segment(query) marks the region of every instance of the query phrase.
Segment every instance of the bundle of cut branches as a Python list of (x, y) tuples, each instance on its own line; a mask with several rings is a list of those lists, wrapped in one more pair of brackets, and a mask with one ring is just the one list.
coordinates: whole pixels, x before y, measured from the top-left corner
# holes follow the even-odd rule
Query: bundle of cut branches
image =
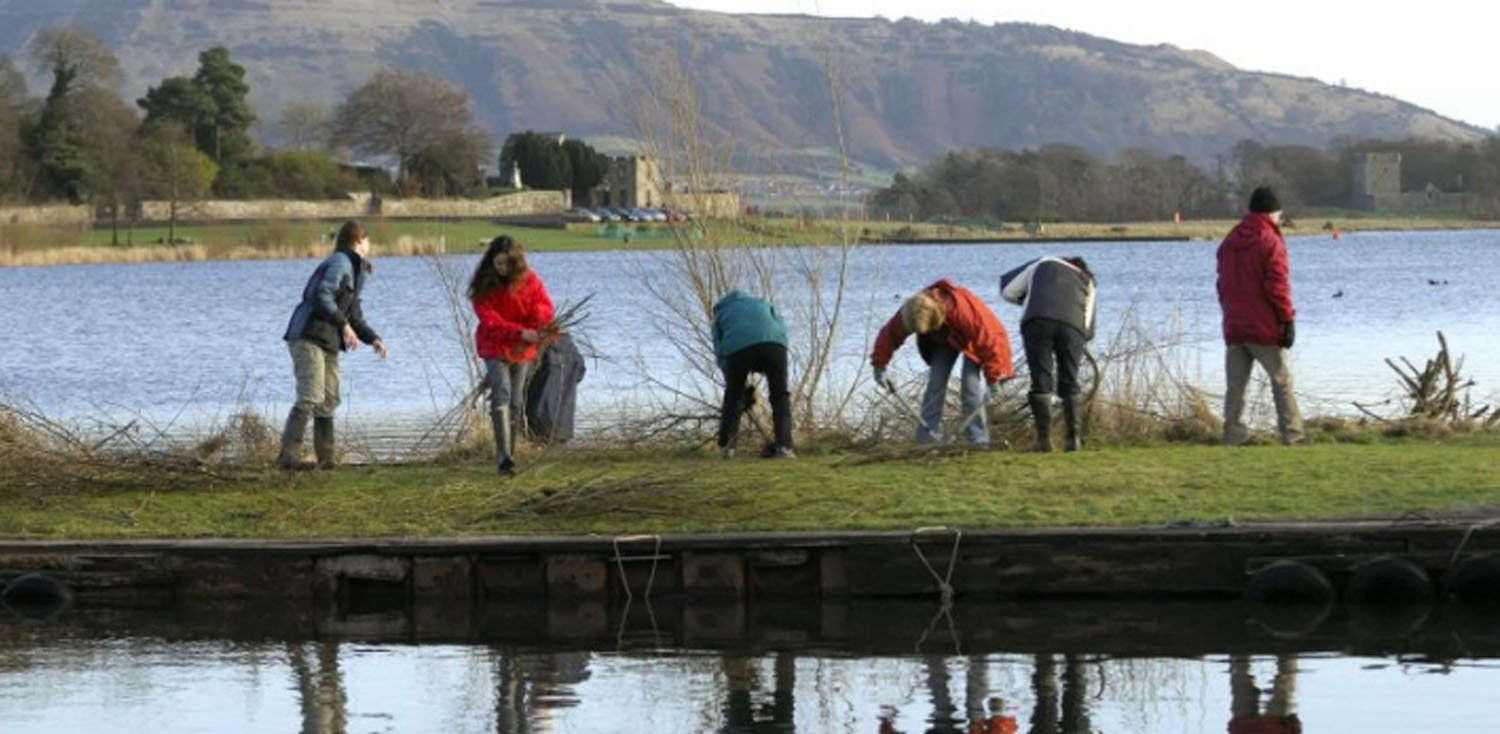
[[(481, 411), (480, 403), (488, 389), (487, 376), (483, 369), (474, 369), (474, 384), (452, 407), (441, 416), (417, 439), (416, 446), (419, 453), (427, 452), (436, 447), (451, 449), (466, 444), (464, 439), (482, 431), (484, 422), (477, 417)], [(593, 348), (574, 331), (588, 320), (586, 307), (595, 294), (589, 294), (575, 303), (564, 303), (555, 313), (553, 319), (539, 329), (541, 337), (538, 344), (544, 350), (552, 345), (565, 333), (573, 336), (581, 351), (592, 354)]]
[(563, 307), (555, 312), (554, 318), (540, 329), (542, 336), (541, 344), (545, 346), (555, 342), (562, 334), (572, 334), (575, 329), (587, 320), (588, 314), (585, 308), (595, 295), (591, 293), (575, 303), (564, 303)]
[(51, 492), (77, 490), (165, 488), (188, 487), (230, 479), (230, 468), (219, 461), (222, 447), (212, 439), (202, 445), (213, 444), (207, 454), (198, 447), (183, 447), (166, 440), (163, 431), (144, 430), (141, 421), (133, 420), (118, 426), (106, 426), (101, 438), (86, 437), (82, 432), (36, 412), (0, 404), (0, 491), (25, 490)]

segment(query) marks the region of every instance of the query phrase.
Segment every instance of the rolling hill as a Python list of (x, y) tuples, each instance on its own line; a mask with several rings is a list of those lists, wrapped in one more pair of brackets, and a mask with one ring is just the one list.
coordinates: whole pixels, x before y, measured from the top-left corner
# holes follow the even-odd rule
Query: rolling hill
[[(686, 70), (697, 90), (706, 122), (732, 135), (740, 150), (791, 158), (824, 155), (835, 146), (834, 87), (850, 157), (878, 168), (910, 167), (946, 150), (993, 145), (1025, 148), (1053, 142), (1073, 143), (1105, 156), (1131, 146), (1207, 161), (1244, 138), (1322, 146), (1338, 136), (1476, 139), (1483, 131), (1393, 98), (1301, 78), (1239, 70), (1206, 52), (1128, 44), (1045, 26), (739, 15), (688, 10), (650, 0), (0, 0), (0, 49), (22, 62), (26, 43), (39, 29), (68, 24), (90, 27), (115, 48), (128, 77), (123, 93), (132, 99), (165, 76), (192, 73), (199, 50), (222, 43), (246, 69), (258, 114), (271, 123), (288, 101), (337, 101), (374, 71), (386, 65), (436, 74), (471, 92), (478, 119), (498, 139), (517, 129), (560, 130), (585, 137), (630, 138), (644, 89), (664, 63)], [(274, 124), (262, 132), (275, 140)]]

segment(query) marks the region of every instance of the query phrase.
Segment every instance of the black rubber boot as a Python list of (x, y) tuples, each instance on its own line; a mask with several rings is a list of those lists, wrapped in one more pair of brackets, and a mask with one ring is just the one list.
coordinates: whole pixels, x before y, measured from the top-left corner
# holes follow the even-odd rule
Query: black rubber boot
[(1078, 396), (1067, 396), (1062, 398), (1062, 404), (1065, 427), (1064, 451), (1071, 452), (1080, 450), (1082, 446), (1082, 441), (1079, 422), (1080, 421)]
[(313, 464), (302, 459), (302, 450), (309, 414), (305, 411), (294, 407), (290, 410), (281, 439), (281, 448), (277, 463), (278, 468), (290, 470), (303, 470), (312, 468)]
[(509, 406), (491, 412), (492, 429), (496, 446), (497, 469), (500, 476), (505, 477), (514, 476), (516, 472), (515, 463), (512, 455), (513, 447), (512, 427)]
[(319, 469), (332, 469), (336, 464), (336, 443), (334, 417), (314, 417), (313, 421), (314, 437), (313, 443)]
[(1051, 440), (1052, 407), (1050, 394), (1033, 394), (1028, 396), (1028, 402), (1033, 415), (1036, 431), (1036, 441), (1033, 449), (1038, 452), (1051, 452), (1053, 448)]

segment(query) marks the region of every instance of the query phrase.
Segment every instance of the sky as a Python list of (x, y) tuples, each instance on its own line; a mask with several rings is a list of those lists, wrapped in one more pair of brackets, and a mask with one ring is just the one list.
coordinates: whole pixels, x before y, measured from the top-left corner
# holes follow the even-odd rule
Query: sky
[[(1218, 2), (1195, 0), (755, 0), (755, 12), (788, 13), (851, 17), (914, 18), (929, 21), (953, 18), (983, 22), (1028, 22), (1052, 25), (1130, 43), (1146, 44), (1169, 43), (1183, 48), (1206, 50), (1242, 69), (1291, 74), (1389, 95), (1490, 130), (1500, 127), (1500, 94), (1494, 93), (1495, 57), (1483, 50), (1500, 51), (1494, 28), (1500, 20), (1500, 4), (1489, 0), (1428, 0), (1410, 5), (1420, 11), (1394, 11), (1395, 3), (1269, 0)], [(667, 0), (677, 6), (737, 13), (748, 12), (746, 0)]]

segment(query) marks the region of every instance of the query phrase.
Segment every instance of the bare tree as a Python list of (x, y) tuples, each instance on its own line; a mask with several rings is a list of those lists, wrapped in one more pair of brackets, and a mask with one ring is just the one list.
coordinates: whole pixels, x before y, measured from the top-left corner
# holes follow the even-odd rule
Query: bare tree
[(69, 26), (47, 29), (36, 36), (28, 46), (28, 55), (39, 73), (53, 75), (54, 95), (77, 89), (90, 88), (116, 90), (123, 79), (117, 58), (102, 39), (87, 29)]
[(175, 231), (181, 202), (207, 196), (218, 173), (218, 166), (206, 155), (199, 151), (185, 131), (177, 125), (167, 124), (153, 127), (148, 139), (142, 149), (145, 160), (145, 174), (144, 189), (148, 195), (168, 198), (170, 202), (168, 244), (176, 244)]
[[(9, 94), (5, 91), (6, 81), (6, 73), (8, 63), (4, 56), (0, 53), (0, 200), (4, 200), (20, 193), (22, 156), (20, 142), (20, 115), (17, 107), (7, 101)], [(21, 96), (24, 97), (24, 80), (21, 85)]]
[(333, 112), (328, 106), (318, 102), (302, 101), (288, 102), (283, 108), (278, 124), (281, 141), (283, 147), (304, 151), (325, 150), (330, 146), (333, 130)]
[[(441, 174), (440, 180), (471, 178), (489, 155), (488, 135), (473, 124), (468, 94), (442, 79), (421, 73), (386, 69), (377, 73), (347, 97), (334, 113), (333, 126), (335, 141), (365, 155), (394, 155), (398, 162), (398, 179), (405, 179), (418, 167), (422, 172), (422, 185), (432, 188), (434, 173)], [(465, 159), (471, 153), (483, 155), (472, 160)], [(465, 166), (465, 171), (450, 170), (454, 166)]]
[[(647, 433), (660, 436), (663, 421), (681, 423), (684, 417), (706, 425), (720, 407), (714, 392), (721, 379), (712, 348), (712, 306), (730, 288), (745, 288), (776, 303), (787, 318), (792, 375), (791, 400), (800, 432), (845, 428), (856, 380), (831, 381), (837, 341), (845, 312), (849, 271), (858, 243), (846, 213), (830, 246), (788, 247), (768, 237), (757, 228), (734, 221), (704, 220), (674, 227), (674, 246), (660, 259), (667, 276), (643, 279), (643, 286), (662, 313), (672, 317), (655, 320), (663, 336), (697, 379), (689, 387), (675, 374), (671, 386), (648, 374), (647, 381), (695, 410), (685, 416), (680, 403), (666, 407)], [(652, 79), (634, 94), (636, 126), (643, 140), (641, 154), (659, 163), (662, 179), (679, 201), (732, 189), (735, 136), (704, 119), (692, 75), (674, 55), (661, 58)], [(842, 76), (832, 49), (825, 65), (836, 144), (841, 153), (841, 179), (847, 184), (847, 162), (841, 125)]]
[(0, 106), (7, 106), (13, 109), (19, 109), (26, 103), (28, 94), (27, 84), (24, 76), (7, 54), (0, 52)]
[(144, 160), (141, 154), (136, 135), (141, 123), (135, 110), (110, 91), (86, 90), (76, 95), (72, 105), (77, 109), (76, 116), (85, 135), (90, 163), (84, 178), (84, 184), (97, 211), (102, 209), (110, 219), (112, 244), (118, 245), (120, 216), (134, 209), (142, 196)]

